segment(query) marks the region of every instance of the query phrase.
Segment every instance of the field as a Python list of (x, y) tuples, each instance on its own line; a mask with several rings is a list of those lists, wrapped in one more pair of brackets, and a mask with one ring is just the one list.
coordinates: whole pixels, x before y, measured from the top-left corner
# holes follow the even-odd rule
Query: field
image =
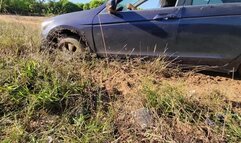
[(169, 63), (165, 62), (162, 58), (146, 61), (139, 59), (133, 59), (119, 60), (98, 58), (94, 57), (65, 59), (59, 54), (50, 54), (46, 52), (39, 52), (40, 44), (40, 22), (45, 18), (37, 17), (0, 16), (0, 142), (6, 143), (15, 142), (114, 142), (122, 142), (198, 142), (241, 142), (241, 79), (236, 75), (232, 75), (209, 72), (181, 71), (178, 67), (169, 68)]

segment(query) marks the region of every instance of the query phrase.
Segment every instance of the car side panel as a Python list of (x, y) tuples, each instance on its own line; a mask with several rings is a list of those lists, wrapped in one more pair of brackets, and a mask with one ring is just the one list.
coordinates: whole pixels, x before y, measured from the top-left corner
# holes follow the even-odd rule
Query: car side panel
[(159, 14), (163, 14), (163, 15), (171, 13), (178, 13), (179, 9), (177, 8), (166, 8), (161, 10), (160, 9), (145, 11), (136, 11), (120, 12), (115, 15), (109, 14), (101, 14), (97, 15), (94, 21), (93, 32), (94, 30), (94, 38), (96, 45), (98, 54), (103, 54), (128, 55), (155, 56), (165, 53), (165, 48), (172, 48), (176, 35), (178, 24), (178, 19), (168, 20), (154, 20), (154, 17)]
[(188, 6), (183, 8), (183, 12), (178, 31), (177, 44), (177, 51), (176, 55), (179, 56), (182, 61), (188, 64), (192, 64), (216, 66), (226, 66), (241, 54), (241, 5), (233, 4), (221, 5), (199, 6)]

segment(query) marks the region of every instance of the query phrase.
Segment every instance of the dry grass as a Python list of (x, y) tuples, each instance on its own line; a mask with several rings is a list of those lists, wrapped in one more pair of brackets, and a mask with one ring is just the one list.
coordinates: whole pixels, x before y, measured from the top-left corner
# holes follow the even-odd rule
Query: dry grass
[[(240, 81), (224, 77), (218, 77), (189, 72), (184, 73), (176, 69), (171, 69), (166, 67), (167, 64), (161, 59), (157, 59), (149, 61), (145, 61), (138, 59), (131, 59), (124, 61), (110, 60), (94, 58), (88, 60), (84, 59), (64, 59), (57, 55), (50, 55), (39, 52), (39, 31), (36, 25), (22, 21), (24, 20), (28, 21), (27, 16), (18, 20), (0, 21), (0, 46), (1, 50), (0, 65), (0, 142), (120, 142), (241, 142), (241, 108), (240, 103), (237, 98), (240, 94)], [(138, 125), (136, 120), (133, 115), (134, 111), (141, 108), (147, 108), (152, 118), (152, 123), (148, 127), (143, 129)]]
[(0, 20), (3, 22), (18, 23), (30, 25), (34, 25), (35, 26), (40, 24), (40, 22), (41, 22), (45, 19), (47, 18), (43, 17), (39, 17), (35, 16), (33, 17), (29, 16), (25, 16), (9, 15), (0, 15)]

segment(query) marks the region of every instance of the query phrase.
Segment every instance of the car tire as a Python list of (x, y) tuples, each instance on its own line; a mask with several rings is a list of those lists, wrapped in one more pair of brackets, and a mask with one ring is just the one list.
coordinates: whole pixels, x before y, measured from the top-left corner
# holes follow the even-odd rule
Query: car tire
[(60, 51), (66, 55), (69, 56), (75, 57), (80, 56), (82, 57), (86, 55), (87, 51), (86, 45), (81, 41), (80, 42), (79, 38), (71, 37), (63, 37), (65, 38), (60, 38), (60, 39), (57, 46)]

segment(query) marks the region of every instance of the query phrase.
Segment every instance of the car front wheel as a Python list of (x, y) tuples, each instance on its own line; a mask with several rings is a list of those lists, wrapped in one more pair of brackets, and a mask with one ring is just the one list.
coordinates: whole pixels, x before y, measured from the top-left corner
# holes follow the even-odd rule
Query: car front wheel
[(68, 56), (75, 56), (73, 57), (79, 56), (83, 56), (85, 55), (87, 51), (86, 52), (86, 48), (85, 44), (76, 38), (72, 37), (67, 37), (65, 38), (61, 38), (58, 43), (58, 49), (64, 54)]

